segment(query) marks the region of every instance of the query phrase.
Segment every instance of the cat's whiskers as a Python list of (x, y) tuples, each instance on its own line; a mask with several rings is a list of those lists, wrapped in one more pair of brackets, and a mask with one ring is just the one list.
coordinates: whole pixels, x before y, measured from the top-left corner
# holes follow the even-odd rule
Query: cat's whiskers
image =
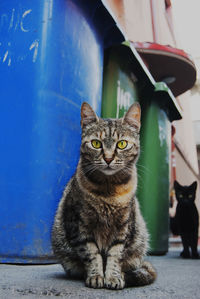
[(82, 172), (84, 175), (89, 174), (91, 174), (97, 170), (99, 168), (95, 165), (93, 165), (88, 169), (86, 170), (85, 168)]
[(84, 167), (80, 168), (80, 173), (84, 175), (89, 174), (87, 173), (92, 173), (96, 170), (98, 169), (97, 165), (89, 163), (84, 162)]
[(131, 167), (127, 165), (125, 166), (123, 166), (125, 167), (121, 169), (122, 173), (127, 174), (127, 170), (130, 174), (133, 170), (132, 167)]
[(137, 169), (139, 169), (139, 172), (143, 174), (149, 173), (150, 174), (151, 173), (150, 169), (141, 164), (138, 164), (137, 162)]

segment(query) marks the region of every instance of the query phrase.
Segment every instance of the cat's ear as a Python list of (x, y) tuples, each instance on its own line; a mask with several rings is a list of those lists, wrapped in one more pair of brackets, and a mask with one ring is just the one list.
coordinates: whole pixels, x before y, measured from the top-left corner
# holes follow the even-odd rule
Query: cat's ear
[(190, 185), (191, 189), (196, 190), (197, 186), (197, 181), (195, 181)]
[(140, 121), (141, 115), (141, 111), (140, 104), (136, 102), (131, 106), (125, 115), (122, 120), (122, 123), (127, 123), (131, 126), (135, 127), (139, 132), (141, 124)]
[(99, 119), (91, 107), (88, 103), (84, 102), (81, 107), (81, 127), (83, 127), (83, 126), (93, 122), (98, 122), (99, 120)]
[(174, 184), (174, 188), (176, 189), (180, 187), (181, 186), (175, 179)]

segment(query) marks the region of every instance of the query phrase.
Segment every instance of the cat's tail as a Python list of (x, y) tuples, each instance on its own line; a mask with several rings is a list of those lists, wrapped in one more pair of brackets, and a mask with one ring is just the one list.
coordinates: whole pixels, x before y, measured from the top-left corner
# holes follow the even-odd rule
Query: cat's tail
[(141, 286), (147, 285), (153, 283), (155, 280), (157, 276), (156, 271), (150, 263), (146, 261), (144, 261), (141, 267), (135, 270), (131, 270), (125, 273), (125, 281), (126, 287)]

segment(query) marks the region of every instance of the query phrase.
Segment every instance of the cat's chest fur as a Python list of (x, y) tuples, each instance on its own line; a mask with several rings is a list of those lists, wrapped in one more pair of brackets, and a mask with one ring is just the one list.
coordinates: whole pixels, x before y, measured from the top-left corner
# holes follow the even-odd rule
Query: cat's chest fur
[(88, 202), (83, 206), (82, 215), (82, 219), (84, 219), (84, 224), (92, 233), (97, 244), (99, 248), (105, 250), (121, 235), (125, 236), (128, 229), (128, 221), (130, 214), (130, 206), (118, 206), (111, 204), (109, 204), (101, 200), (94, 199), (93, 203)]

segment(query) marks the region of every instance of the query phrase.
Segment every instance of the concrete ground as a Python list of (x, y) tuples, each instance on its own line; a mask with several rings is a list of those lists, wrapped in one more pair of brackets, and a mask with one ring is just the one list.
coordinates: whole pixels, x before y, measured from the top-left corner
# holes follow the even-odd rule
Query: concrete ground
[(174, 248), (169, 250), (168, 254), (164, 256), (151, 256), (147, 258), (153, 263), (156, 268), (158, 275), (157, 281), (152, 285), (143, 287), (126, 289), (118, 291), (115, 291), (103, 289), (92, 289), (85, 287), (84, 282), (82, 281), (68, 280), (64, 275), (63, 268), (59, 265), (37, 265), (25, 266), (2, 264), (0, 266), (0, 299), (21, 298), (43, 298), (47, 297), (54, 298), (65, 298), (76, 299), (80, 298), (85, 299), (98, 299), (102, 298), (109, 299), (124, 298), (122, 299), (136, 298), (141, 299), (145, 298), (158, 299), (166, 298), (185, 299), (200, 299), (200, 260), (194, 260), (190, 259), (184, 260), (179, 257), (181, 248)]

